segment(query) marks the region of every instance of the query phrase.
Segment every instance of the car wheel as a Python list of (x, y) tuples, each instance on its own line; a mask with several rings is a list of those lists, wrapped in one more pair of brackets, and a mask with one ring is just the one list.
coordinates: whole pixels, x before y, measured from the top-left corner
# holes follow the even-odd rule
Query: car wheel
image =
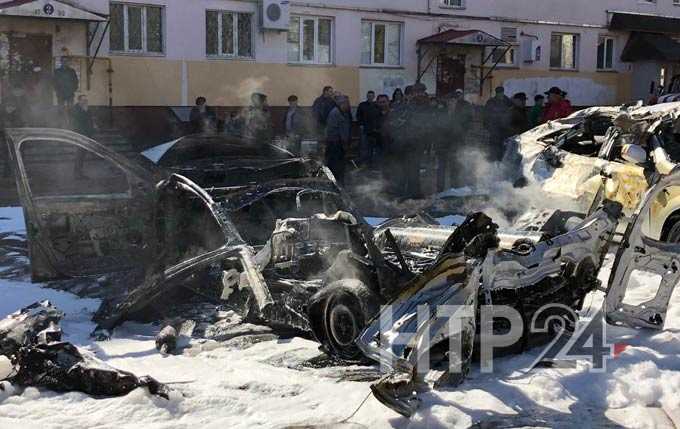
[(667, 221), (671, 226), (667, 231), (664, 242), (673, 243), (675, 244), (680, 243), (680, 216), (676, 216), (671, 218)]
[(363, 282), (353, 279), (344, 279), (331, 283), (326, 289), (326, 299), (322, 318), (323, 322), (323, 339), (320, 339), (328, 352), (337, 357), (347, 360), (355, 360), (361, 358), (361, 352), (354, 342), (366, 327), (366, 323), (377, 313), (379, 306), (379, 299)]

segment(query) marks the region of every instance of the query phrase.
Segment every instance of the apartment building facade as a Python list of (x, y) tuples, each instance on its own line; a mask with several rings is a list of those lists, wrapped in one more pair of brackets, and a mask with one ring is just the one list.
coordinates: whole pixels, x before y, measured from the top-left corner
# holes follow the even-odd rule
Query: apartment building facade
[(49, 77), (63, 57), (70, 57), (80, 77), (79, 92), (87, 94), (93, 104), (119, 106), (190, 106), (198, 95), (206, 96), (212, 105), (235, 106), (247, 104), (251, 91), (267, 93), (273, 106), (285, 105), (289, 94), (298, 94), (303, 105), (309, 105), (325, 85), (331, 85), (358, 102), (368, 90), (389, 94), (420, 79), (431, 93), (443, 94), (462, 87), (471, 101), (484, 102), (497, 85), (504, 85), (509, 93), (524, 91), (531, 97), (556, 85), (567, 91), (574, 105), (616, 104), (646, 98), (680, 71), (680, 0), (320, 0), (295, 1), (277, 0), (12, 0), (0, 2), (0, 71), (2, 98), (25, 90), (50, 102)]

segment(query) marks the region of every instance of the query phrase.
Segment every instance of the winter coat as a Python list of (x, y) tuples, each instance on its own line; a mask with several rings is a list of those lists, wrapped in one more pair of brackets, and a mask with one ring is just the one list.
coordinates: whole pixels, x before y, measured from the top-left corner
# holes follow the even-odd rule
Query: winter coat
[(336, 106), (334, 99), (332, 97), (328, 97), (320, 96), (314, 102), (312, 108), (313, 113), (318, 126), (322, 128), (326, 126), (328, 117), (330, 113)]
[(78, 78), (74, 69), (67, 66), (62, 66), (54, 71), (54, 89), (58, 96), (66, 98), (73, 96), (78, 87)]
[(550, 103), (546, 104), (544, 111), (543, 118), (543, 122), (559, 119), (569, 116), (573, 113), (573, 109), (569, 100), (564, 99), (556, 103)]
[(350, 141), (351, 135), (351, 130), (352, 122), (351, 113), (347, 112), (342, 112), (339, 107), (335, 107), (330, 113), (327, 118), (326, 135), (327, 141), (337, 142), (341, 142), (345, 143)]
[(528, 115), (529, 123), (530, 127), (536, 127), (542, 123), (544, 113), (544, 109), (542, 105), (534, 105), (530, 110)]
[(72, 110), (72, 124), (74, 131), (84, 136), (92, 138), (95, 130), (94, 125), (93, 119), (90, 111), (82, 109), (77, 103)]
[(510, 119), (512, 102), (506, 95), (502, 98), (493, 97), (487, 101), (483, 111), (484, 124), (486, 128), (493, 132), (504, 134), (508, 134), (510, 127)]
[(356, 118), (359, 125), (363, 127), (366, 134), (376, 133), (379, 130), (381, 113), (380, 109), (375, 102), (363, 101), (365, 102), (360, 103), (357, 109)]

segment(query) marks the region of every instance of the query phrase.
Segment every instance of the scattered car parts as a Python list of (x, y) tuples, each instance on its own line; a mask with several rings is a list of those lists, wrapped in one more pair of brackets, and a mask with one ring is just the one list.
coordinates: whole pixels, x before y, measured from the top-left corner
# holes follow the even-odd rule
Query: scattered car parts
[(82, 351), (70, 343), (62, 341), (58, 324), (64, 314), (47, 301), (31, 304), (11, 314), (0, 322), (0, 354), (8, 358), (15, 369), (5, 380), (20, 386), (44, 387), (56, 391), (78, 391), (94, 396), (122, 396), (139, 387), (147, 387), (150, 393), (168, 399), (169, 391), (168, 387), (149, 376), (138, 377), (131, 373), (113, 368), (87, 352)]

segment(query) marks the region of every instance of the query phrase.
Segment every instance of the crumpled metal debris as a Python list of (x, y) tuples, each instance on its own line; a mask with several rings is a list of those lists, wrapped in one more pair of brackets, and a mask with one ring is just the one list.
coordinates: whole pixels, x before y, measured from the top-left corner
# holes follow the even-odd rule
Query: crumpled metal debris
[(10, 359), (14, 370), (4, 379), (20, 386), (44, 387), (56, 391), (78, 391), (95, 396), (122, 396), (139, 387), (147, 387), (150, 393), (168, 399), (170, 391), (168, 387), (149, 376), (138, 377), (131, 373), (113, 368), (89, 353), (81, 351), (71, 343), (61, 341), (61, 329), (58, 325), (64, 314), (48, 301), (34, 303), (11, 314), (0, 322), (0, 354)]
[[(9, 315), (4, 319), (0, 320), (0, 355), (4, 355), (10, 357), (16, 353), (21, 347), (36, 343), (41, 332), (49, 328), (54, 331), (54, 326), (50, 325), (57, 325), (64, 316), (63, 312), (54, 307), (50, 302), (46, 301), (36, 302)], [(49, 339), (54, 338), (54, 334), (50, 334)], [(55, 341), (60, 341), (60, 336)]]

